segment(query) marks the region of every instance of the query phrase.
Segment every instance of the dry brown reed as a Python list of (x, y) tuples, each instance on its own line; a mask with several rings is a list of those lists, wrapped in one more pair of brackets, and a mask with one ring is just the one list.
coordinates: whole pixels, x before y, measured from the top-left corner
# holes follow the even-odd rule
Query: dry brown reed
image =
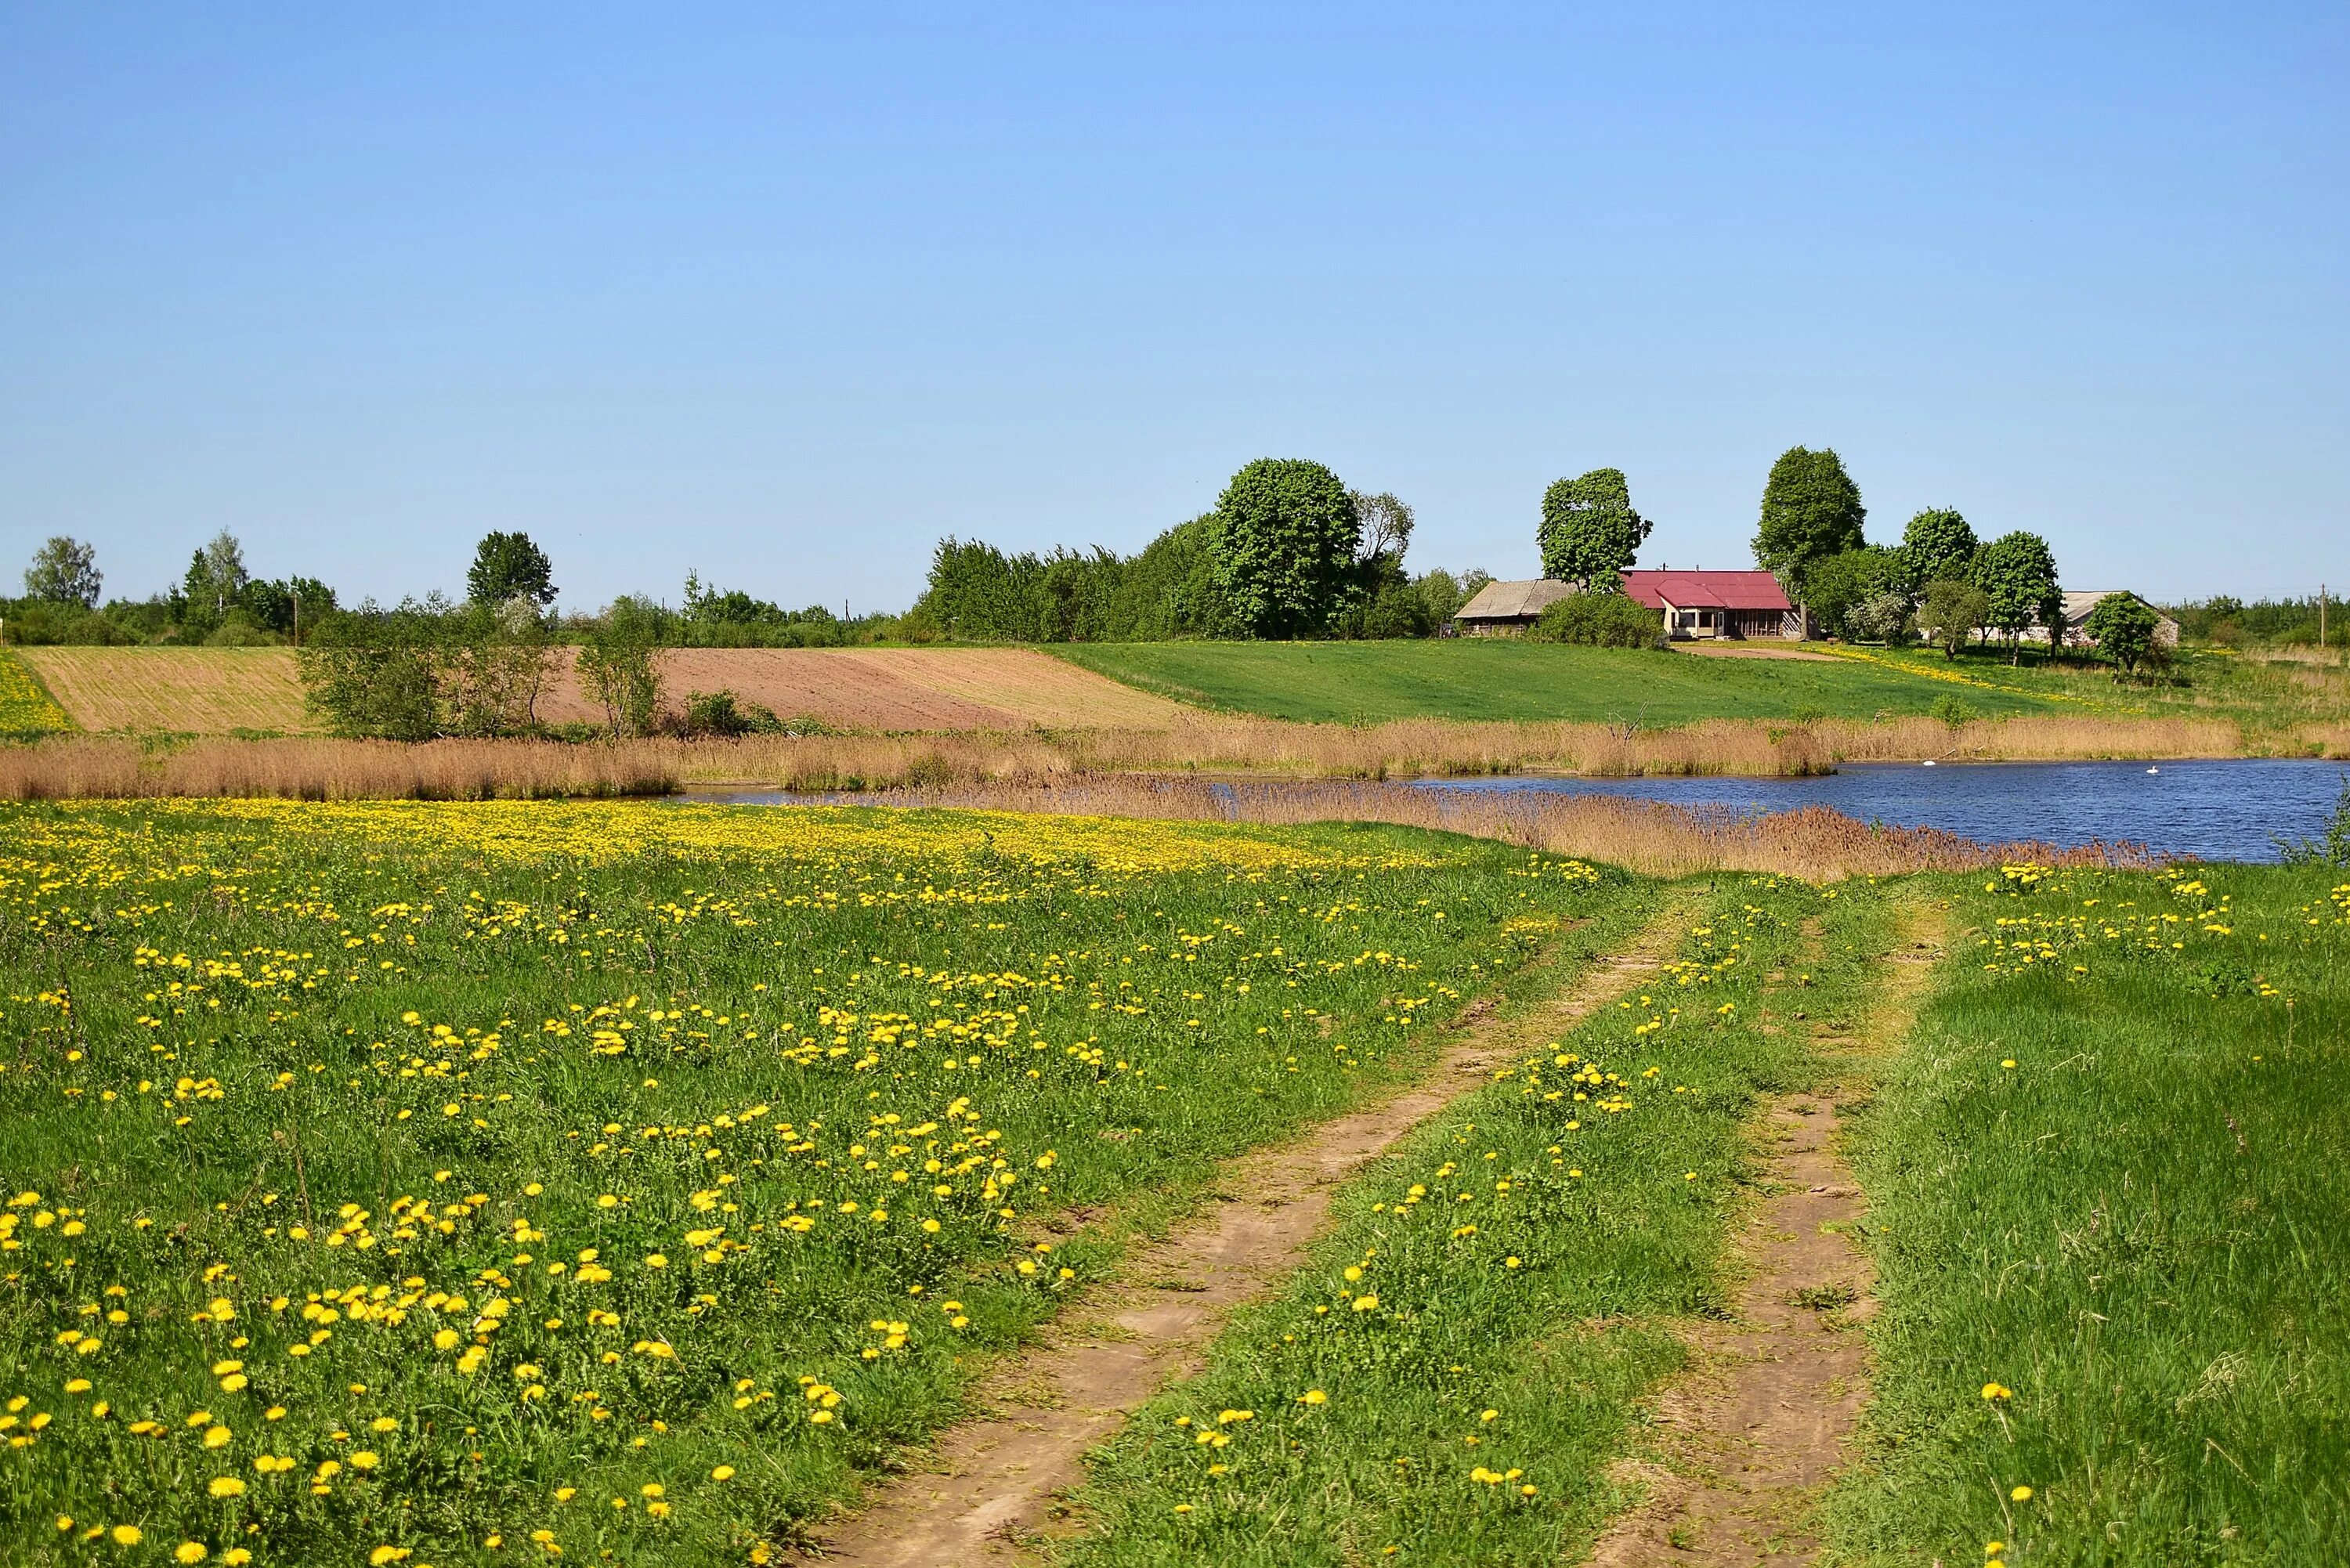
[(789, 736), (577, 744), (527, 741), (442, 741), (415, 745), (324, 739), (207, 740), (151, 751), (134, 742), (70, 737), (0, 749), (0, 797), (269, 794), (306, 798), (485, 798), (661, 793), (682, 784), (753, 784), (800, 790), (858, 790), (1002, 781), (1036, 782), (1120, 773), (1219, 773), (1355, 780), (1555, 772), (1612, 776), (1722, 774), (1794, 776), (1828, 772), (1840, 761), (2197, 757), (2240, 754), (2243, 737), (2232, 722), (2190, 719), (2022, 718), (1953, 725), (1926, 718), (1785, 725), (1729, 720), (1644, 731), (1566, 722), (1473, 723), (1417, 719), (1359, 728), (1205, 714), (1164, 728)]
[(1659, 876), (1735, 870), (1790, 875), (1819, 882), (1849, 876), (1965, 870), (2024, 862), (2070, 866), (2151, 867), (2165, 861), (2137, 845), (2099, 844), (2067, 849), (2032, 841), (1988, 846), (1939, 829), (1867, 825), (1820, 805), (1762, 815), (1684, 808), (1624, 797), (1533, 792), (1429, 790), (1394, 784), (1355, 781), (1219, 782), (1197, 778), (1114, 775), (1047, 783), (1003, 783), (884, 792), (870, 797), (875, 804), (905, 806), (948, 806), (1041, 813), (1279, 824), (1339, 821), (1389, 823), (1463, 834), (1605, 862)]

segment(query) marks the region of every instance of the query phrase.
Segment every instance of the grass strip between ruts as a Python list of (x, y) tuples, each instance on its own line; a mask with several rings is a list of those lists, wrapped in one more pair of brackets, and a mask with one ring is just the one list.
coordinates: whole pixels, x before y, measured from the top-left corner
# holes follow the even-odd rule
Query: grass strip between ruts
[(1756, 1169), (1744, 1128), (1758, 1096), (1811, 1084), (1814, 1062), (1801, 1033), (1765, 1022), (1774, 972), (1814, 1017), (1860, 1017), (1888, 918), (1883, 893), (1866, 882), (1825, 890), (1762, 877), (1691, 887), (1687, 937), (1669, 971), (1643, 978), (1562, 1040), (1527, 1039), (1523, 1058), (1425, 1127), (1338, 1195), (1336, 1230), (1279, 1297), (1235, 1316), (1201, 1374), (1154, 1399), (1103, 1452), (1076, 1503), (1086, 1531), (1059, 1550), (1082, 1568), (1214, 1561), (1227, 1568), (1380, 1561), (1550, 1565), (1588, 1542), (1625, 1497), (1605, 1470), (1638, 1443), (1639, 1402), (1685, 1359), (1669, 1319), (1725, 1312), (1724, 1238)]

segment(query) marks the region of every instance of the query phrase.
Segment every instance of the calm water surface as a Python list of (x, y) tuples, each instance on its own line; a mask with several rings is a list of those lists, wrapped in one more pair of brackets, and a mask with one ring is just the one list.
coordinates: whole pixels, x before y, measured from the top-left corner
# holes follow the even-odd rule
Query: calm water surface
[(2319, 835), (2344, 785), (2344, 764), (2301, 760), (2251, 759), (2178, 762), (1849, 765), (1829, 776), (1805, 779), (1698, 778), (1607, 779), (1518, 776), (1423, 782), (1420, 787), (1475, 791), (1528, 791), (1613, 794), (1763, 814), (1817, 804), (1865, 821), (1943, 828), (1985, 843), (2031, 839), (2069, 847), (2098, 840), (2124, 840), (2209, 859), (2273, 861), (2279, 857), (2272, 835), (2307, 838)]

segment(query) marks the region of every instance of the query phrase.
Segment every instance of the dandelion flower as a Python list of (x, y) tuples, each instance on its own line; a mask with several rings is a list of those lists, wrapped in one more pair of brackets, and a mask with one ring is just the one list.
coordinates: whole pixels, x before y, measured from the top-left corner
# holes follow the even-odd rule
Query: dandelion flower
[(215, 1499), (228, 1499), (243, 1495), (246, 1490), (246, 1482), (235, 1477), (223, 1476), (214, 1478), (209, 1482), (208, 1489), (209, 1494)]
[(126, 1547), (138, 1545), (143, 1539), (143, 1532), (140, 1527), (130, 1524), (120, 1524), (111, 1528), (109, 1534), (115, 1544)]
[(209, 1549), (204, 1544), (188, 1540), (174, 1549), (173, 1555), (178, 1563), (193, 1564), (203, 1562), (209, 1554)]
[(712, 1480), (722, 1481), (731, 1480), (736, 1472), (734, 1467), (722, 1464), (713, 1468), (711, 1474)]
[(2033, 1489), (2028, 1485), (2017, 1485), (2011, 1490), (2010, 1496), (2011, 1500), (2017, 1502), (2022, 1502), (2030, 1501), (2033, 1494)]
[(1326, 1402), (1326, 1394), (1322, 1390), (1317, 1388), (1308, 1390), (1298, 1397), (1298, 1403), (1308, 1405), (1321, 1405)]

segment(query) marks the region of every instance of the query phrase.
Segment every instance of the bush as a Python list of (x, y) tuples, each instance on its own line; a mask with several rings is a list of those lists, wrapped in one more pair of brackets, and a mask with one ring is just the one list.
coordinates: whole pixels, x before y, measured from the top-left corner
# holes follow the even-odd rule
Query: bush
[(1907, 596), (1896, 590), (1872, 594), (1846, 610), (1844, 620), (1847, 633), (1856, 640), (1907, 645), (1913, 634), (1912, 607)]
[(758, 704), (743, 702), (731, 690), (723, 689), (714, 693), (689, 692), (678, 725), (679, 732), (690, 738), (717, 736), (732, 738), (752, 733), (777, 733), (785, 730), (773, 711)]
[(1531, 640), (1617, 648), (1663, 648), (1665, 639), (1663, 615), (1620, 593), (1586, 593), (1567, 596), (1548, 607), (1527, 633)]

